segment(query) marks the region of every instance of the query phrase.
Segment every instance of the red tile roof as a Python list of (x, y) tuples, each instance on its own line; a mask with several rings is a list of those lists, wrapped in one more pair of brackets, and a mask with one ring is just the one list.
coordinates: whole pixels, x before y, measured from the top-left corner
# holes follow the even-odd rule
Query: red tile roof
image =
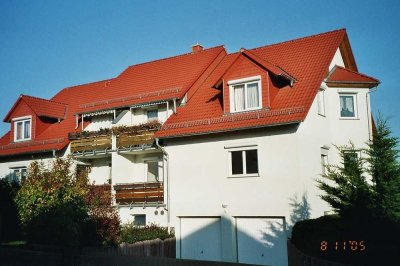
[(303, 121), (307, 114), (314, 98), (326, 74), (335, 53), (346, 34), (345, 29), (334, 31), (285, 42), (249, 50), (253, 54), (265, 61), (272, 62), (277, 67), (284, 70), (288, 74), (296, 79), (293, 87), (287, 86), (281, 88), (271, 103), (271, 109), (239, 114), (224, 114), (223, 109), (219, 100), (223, 92), (212, 87), (234, 62), (239, 54), (231, 54), (225, 57), (208, 81), (193, 97), (186, 106), (179, 108), (177, 114), (170, 117), (157, 134), (160, 138), (217, 132), (244, 128), (268, 126)]
[(363, 84), (367, 87), (374, 87), (378, 85), (380, 83), (379, 80), (361, 73), (356, 72), (342, 67), (340, 66), (335, 66), (330, 73), (326, 80), (327, 84), (333, 86), (331, 85), (341, 86), (345, 85), (349, 86), (354, 85), (363, 85)]
[[(60, 150), (68, 145), (67, 133), (75, 131), (75, 115), (143, 103), (183, 97), (187, 92), (188, 100), (186, 105), (178, 108), (177, 114), (171, 116), (157, 133), (158, 137), (162, 138), (195, 134), (202, 134), (291, 123), (298, 123), (304, 120), (321, 83), (326, 76), (329, 66), (337, 49), (347, 38), (346, 30), (342, 29), (303, 38), (248, 50), (243, 49), (239, 52), (227, 55), (225, 49), (221, 46), (196, 52), (131, 66), (115, 78), (63, 89), (50, 100), (46, 100), (22, 96), (38, 114), (60, 116), (63, 106), (67, 106), (65, 119), (58, 123), (52, 124), (32, 141), (17, 143), (10, 142), (10, 133), (5, 134), (0, 140), (0, 156), (33, 152), (45, 150)], [(255, 62), (267, 72), (291, 81), (279, 88), (271, 99), (269, 109), (236, 114), (225, 114), (223, 108), (222, 90), (214, 88), (225, 74), (243, 56)], [(346, 53), (352, 61), (351, 53)]]
[(0, 156), (5, 156), (47, 150), (59, 150), (64, 148), (69, 144), (68, 133), (75, 131), (75, 114), (115, 108), (140, 103), (175, 98), (181, 98), (187, 91), (202, 75), (218, 56), (225, 56), (226, 52), (223, 46), (219, 46), (194, 53), (190, 53), (136, 65), (129, 67), (116, 78), (72, 87), (63, 89), (50, 100), (46, 100), (23, 95), (12, 107), (10, 113), (20, 100), (24, 100), (38, 114), (58, 118), (61, 114), (64, 119), (59, 123), (52, 124), (32, 141), (13, 143), (10, 139), (10, 131), (0, 138)]
[(77, 113), (85, 113), (105, 109), (110, 109), (121, 106), (128, 106), (133, 104), (177, 98), (181, 98), (215, 59), (222, 53), (226, 54), (225, 50), (223, 46), (219, 46), (201, 51), (163, 59), (141, 64), (130, 66), (109, 84), (109, 88), (98, 95), (92, 95), (91, 100), (84, 104), (79, 106)]
[(10, 110), (6, 116), (3, 121), (6, 122), (11, 122), (11, 116), (15, 108), (20, 101), (24, 101), (32, 110), (37, 116), (43, 117), (56, 118), (62, 119), (66, 116), (67, 107), (65, 104), (45, 99), (30, 96), (26, 95), (21, 95), (14, 105)]

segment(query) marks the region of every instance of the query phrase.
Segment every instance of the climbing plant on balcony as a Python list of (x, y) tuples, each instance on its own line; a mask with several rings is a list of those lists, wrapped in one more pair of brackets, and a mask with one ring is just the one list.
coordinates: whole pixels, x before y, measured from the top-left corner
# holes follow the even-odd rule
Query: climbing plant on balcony
[(133, 126), (122, 126), (114, 127), (111, 129), (113, 134), (118, 136), (119, 135), (126, 133), (131, 134), (137, 134), (144, 131), (148, 131), (157, 130), (161, 128), (161, 123), (157, 120), (153, 120), (155, 121), (151, 121), (137, 125)]
[(107, 128), (100, 128), (99, 130), (93, 131), (89, 131), (73, 132), (69, 133), (68, 136), (69, 140), (75, 140), (83, 138), (97, 137), (102, 136), (111, 136), (111, 129)]

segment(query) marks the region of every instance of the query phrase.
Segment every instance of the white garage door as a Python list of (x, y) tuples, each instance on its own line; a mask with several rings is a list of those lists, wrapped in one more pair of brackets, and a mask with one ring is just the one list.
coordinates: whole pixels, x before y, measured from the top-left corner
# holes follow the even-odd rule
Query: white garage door
[(237, 228), (236, 226), (237, 234), (237, 240), (238, 262), (243, 263), (277, 266), (288, 266), (287, 255), (287, 239), (284, 222), (283, 218), (255, 218), (247, 217), (245, 218), (236, 218)]
[(180, 230), (181, 236), (181, 258), (184, 259), (204, 260), (221, 261), (221, 226), (220, 217), (213, 217), (207, 218), (203, 217), (197, 218), (181, 218), (181, 226)]

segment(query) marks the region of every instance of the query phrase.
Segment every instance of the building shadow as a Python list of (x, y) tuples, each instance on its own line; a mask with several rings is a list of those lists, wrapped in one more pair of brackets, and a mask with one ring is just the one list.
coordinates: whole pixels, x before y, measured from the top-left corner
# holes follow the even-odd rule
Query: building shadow
[(305, 191), (299, 198), (298, 194), (293, 195), (293, 197), (289, 198), (289, 206), (291, 207), (292, 211), (288, 225), (288, 236), (290, 239), (292, 231), (293, 227), (297, 222), (305, 220), (310, 219), (311, 215), (311, 208), (310, 204), (308, 200), (307, 192)]
[(235, 217), (223, 216), (214, 216), (212, 217), (180, 217), (180, 227), (177, 233), (177, 240), (178, 258), (185, 259), (212, 261), (219, 261), (239, 263), (244, 263), (254, 265), (263, 265), (284, 266), (288, 266), (287, 251), (287, 242), (286, 223), (284, 217), (250, 216), (239, 216)]

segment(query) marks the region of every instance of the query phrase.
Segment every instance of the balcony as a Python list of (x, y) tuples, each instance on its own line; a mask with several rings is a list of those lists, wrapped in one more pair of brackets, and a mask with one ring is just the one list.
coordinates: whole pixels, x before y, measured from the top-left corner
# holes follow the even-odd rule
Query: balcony
[(140, 125), (128, 127), (122, 126), (112, 129), (115, 136), (116, 134), (116, 147), (119, 149), (130, 149), (134, 147), (145, 146), (150, 146), (154, 143), (155, 133), (162, 125), (157, 121), (151, 121)]
[(154, 182), (150, 183), (140, 183), (122, 184), (118, 184), (114, 185), (116, 203), (121, 205), (142, 204), (160, 204), (164, 203), (164, 189), (163, 182)]
[(73, 140), (72, 139), (70, 143), (71, 145), (71, 153), (80, 153), (98, 151), (103, 151), (108, 150), (112, 148), (112, 140), (110, 135), (99, 135), (101, 136), (96, 136), (84, 137), (79, 139)]

